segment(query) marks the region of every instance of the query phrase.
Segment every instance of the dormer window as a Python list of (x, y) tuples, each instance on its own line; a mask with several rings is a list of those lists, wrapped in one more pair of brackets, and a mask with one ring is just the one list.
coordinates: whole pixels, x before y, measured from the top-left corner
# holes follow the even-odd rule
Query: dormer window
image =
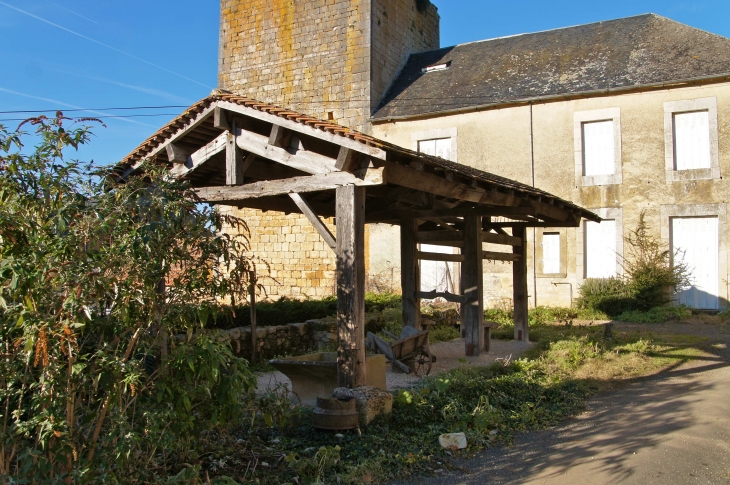
[(450, 67), (452, 61), (447, 61), (449, 62), (428, 66), (422, 69), (422, 73), (426, 73), (438, 71), (448, 70)]

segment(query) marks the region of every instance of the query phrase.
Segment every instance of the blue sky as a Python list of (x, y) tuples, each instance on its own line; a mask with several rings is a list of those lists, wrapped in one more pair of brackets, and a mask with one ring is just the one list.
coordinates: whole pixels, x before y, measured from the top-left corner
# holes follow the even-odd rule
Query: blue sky
[[(216, 85), (219, 9), (219, 1), (123, 0), (115, 2), (92, 0), (0, 0), (0, 111), (157, 106), (187, 106), (209, 94)], [(651, 12), (730, 38), (730, 1), (618, 0), (606, 3), (571, 0), (546, 1), (432, 0), (439, 8), (442, 20), (442, 46), (501, 36), (549, 29)], [(160, 114), (164, 116), (104, 118), (107, 128), (96, 128), (94, 142), (79, 154), (79, 158), (105, 164), (117, 161), (183, 109), (175, 107), (162, 109), (68, 113), (81, 116), (116, 116)], [(23, 118), (25, 114), (0, 114), (0, 120)], [(17, 121), (0, 121), (10, 127), (16, 126)]]

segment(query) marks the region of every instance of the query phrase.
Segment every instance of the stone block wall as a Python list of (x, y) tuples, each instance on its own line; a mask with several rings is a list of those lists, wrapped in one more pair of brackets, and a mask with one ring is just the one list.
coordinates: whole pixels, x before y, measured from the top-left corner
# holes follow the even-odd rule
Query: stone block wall
[[(295, 323), (286, 325), (257, 328), (257, 357), (259, 361), (267, 360), (282, 356), (301, 355), (322, 349), (337, 341), (335, 320), (314, 320), (304, 323)], [(230, 341), (235, 355), (248, 359), (251, 359), (252, 340), (250, 327), (240, 327), (226, 331), (227, 337)]]
[[(224, 210), (231, 210), (246, 221), (250, 231), (251, 256), (256, 260), (258, 278), (266, 293), (265, 299), (275, 300), (284, 296), (297, 299), (304, 298), (319, 298), (335, 295), (335, 282), (336, 261), (334, 252), (322, 239), (306, 218), (298, 214), (286, 214), (274, 211), (264, 212), (252, 209), (242, 209), (220, 208)], [(334, 235), (337, 231), (331, 218), (324, 221)]]
[(219, 87), (266, 102), (289, 108), (360, 130), (367, 130), (366, 121), (369, 117), (370, 51), (370, 0), (221, 0), (221, 16), (219, 58)]

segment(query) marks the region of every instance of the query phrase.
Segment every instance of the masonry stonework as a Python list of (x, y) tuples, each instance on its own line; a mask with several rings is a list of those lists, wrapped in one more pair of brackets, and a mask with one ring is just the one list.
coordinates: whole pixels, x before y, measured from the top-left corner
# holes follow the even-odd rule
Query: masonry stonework
[[(436, 8), (427, 0), (221, 0), (219, 60), (219, 88), (321, 118), (367, 133), (371, 132), (368, 119), (411, 54), (439, 48), (439, 16)], [(251, 248), (254, 255), (263, 262), (258, 266), (269, 298), (276, 299), (284, 296), (296, 298), (319, 297), (334, 294), (335, 255), (303, 216), (243, 209), (237, 213), (246, 220), (251, 230)]]

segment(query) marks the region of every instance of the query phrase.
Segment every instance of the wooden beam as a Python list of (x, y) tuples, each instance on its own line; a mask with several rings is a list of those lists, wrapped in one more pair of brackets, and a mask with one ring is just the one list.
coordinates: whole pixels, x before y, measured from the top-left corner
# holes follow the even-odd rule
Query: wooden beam
[[(435, 244), (447, 242), (463, 242), (464, 238), (463, 231), (419, 231), (416, 236), (417, 242), (422, 243)], [(518, 238), (506, 235), (497, 234), (489, 232), (483, 232), (482, 237), (483, 242), (487, 243), (512, 246), (522, 246), (522, 241)]]
[(385, 165), (385, 176), (387, 183), (406, 187), (446, 197), (478, 203), (479, 203), (487, 192), (482, 189), (475, 189), (467, 185), (456, 182), (449, 181), (442, 177), (422, 171), (415, 170), (411, 168), (391, 162)]
[(237, 145), (236, 140), (238, 131), (235, 120), (232, 123), (232, 129), (227, 133), (226, 156), (226, 185), (234, 186), (243, 185), (244, 181), (243, 166), (243, 154), (241, 150)]
[(337, 243), (336, 249), (337, 257), (337, 327), (338, 338), (337, 369), (339, 387), (355, 388), (364, 386), (366, 382), (365, 315), (364, 299), (365, 293), (364, 215), (365, 205), (365, 188), (349, 185), (338, 188), (336, 193)]
[[(514, 335), (516, 340), (528, 342), (529, 338), (528, 305), (528, 276), (526, 250), (526, 243), (521, 246), (513, 248), (513, 252), (515, 256), (519, 256), (519, 261), (513, 264), (513, 292), (514, 314)], [(513, 234), (524, 241), (526, 240), (526, 228), (522, 227), (514, 230)]]
[(289, 196), (299, 208), (322, 238), (327, 245), (333, 250), (336, 250), (336, 240), (326, 225), (322, 221), (319, 216), (299, 193), (291, 193)]
[(367, 165), (363, 166), (368, 160), (361, 155), (360, 153), (346, 147), (342, 146), (339, 152), (335, 167), (340, 171), (350, 172), (367, 167)]
[(174, 166), (170, 171), (170, 174), (179, 178), (187, 175), (198, 168), (214, 156), (227, 149), (228, 141), (228, 132), (222, 134), (206, 145), (187, 157), (186, 163)]
[(419, 291), (416, 296), (421, 299), (432, 300), (438, 298), (442, 298), (449, 302), (456, 303), (460, 303), (460, 304), (464, 302), (464, 297), (460, 295), (456, 295), (448, 292), (439, 292), (435, 291), (427, 292)]
[(539, 201), (533, 201), (530, 201), (530, 205), (535, 208), (538, 216), (544, 216), (547, 218), (556, 220), (562, 222), (564, 222), (568, 220), (570, 212), (564, 209)]
[(436, 253), (431, 252), (427, 252), (417, 251), (417, 259), (420, 260), (434, 261), (451, 262), (464, 262), (464, 256), (460, 254)]
[(272, 125), (272, 129), (268, 140), (268, 144), (275, 147), (284, 148), (288, 148), (290, 144), (292, 139), (293, 133), (278, 124)]
[(335, 164), (337, 160), (311, 151), (301, 150), (291, 153), (286, 149), (269, 144), (269, 138), (243, 129), (237, 138), (237, 143), (240, 148), (246, 151), (275, 162), (280, 163), (304, 172), (312, 174), (319, 174), (332, 172), (336, 171)]
[[(507, 217), (529, 215), (535, 215), (535, 208), (517, 207), (504, 207), (479, 206), (475, 207), (459, 207), (443, 209), (415, 210), (385, 210), (374, 213), (368, 214), (367, 220), (374, 222), (385, 220), (412, 219), (427, 219), (432, 220), (441, 218), (475, 216), (486, 216)], [(384, 176), (386, 183), (390, 183), (389, 175), (386, 167)]]
[(506, 261), (511, 262), (520, 260), (519, 254), (515, 254), (487, 251), (483, 251), (483, 259), (487, 260), (498, 261)]
[(467, 356), (479, 356), (484, 348), (484, 332), (483, 323), (484, 319), (483, 310), (483, 258), (482, 241), (481, 218), (476, 216), (467, 216), (464, 222), (464, 247), (462, 251), (465, 263), (461, 265), (462, 274), (461, 285), (461, 292), (465, 300), (462, 306), (463, 323), (465, 330), (465, 352)]
[(225, 131), (230, 131), (230, 127), (227, 118), (225, 110), (224, 110), (219, 107), (214, 107), (214, 117), (213, 124), (215, 128)]
[(338, 172), (289, 178), (288, 179), (263, 181), (237, 186), (202, 187), (194, 189), (198, 196), (203, 200), (210, 202), (239, 201), (254, 198), (266, 197), (296, 193), (305, 193), (336, 189), (345, 185), (363, 186), (382, 185), (382, 169), (369, 169), (363, 178), (359, 178), (355, 175), (344, 172)]
[(226, 101), (218, 101), (215, 105), (227, 110), (270, 123), (279, 125), (292, 131), (296, 132), (335, 144), (339, 146), (344, 146), (353, 150), (364, 154), (370, 157), (382, 160), (386, 160), (386, 151), (382, 148), (364, 143), (355, 139), (313, 127), (309, 125), (285, 118), (276, 115)]
[(402, 299), (402, 318), (403, 326), (409, 326), (417, 329), (421, 329), (420, 306), (420, 299), (417, 294), (420, 290), (420, 274), (417, 256), (417, 245), (415, 236), (417, 229), (417, 225), (415, 220), (410, 219), (401, 221), (400, 228), (401, 238), (400, 242), (401, 246), (401, 277)]
[(188, 152), (177, 145), (172, 143), (171, 143), (166, 146), (166, 150), (168, 158), (168, 161), (175, 163), (186, 163), (189, 156)]

